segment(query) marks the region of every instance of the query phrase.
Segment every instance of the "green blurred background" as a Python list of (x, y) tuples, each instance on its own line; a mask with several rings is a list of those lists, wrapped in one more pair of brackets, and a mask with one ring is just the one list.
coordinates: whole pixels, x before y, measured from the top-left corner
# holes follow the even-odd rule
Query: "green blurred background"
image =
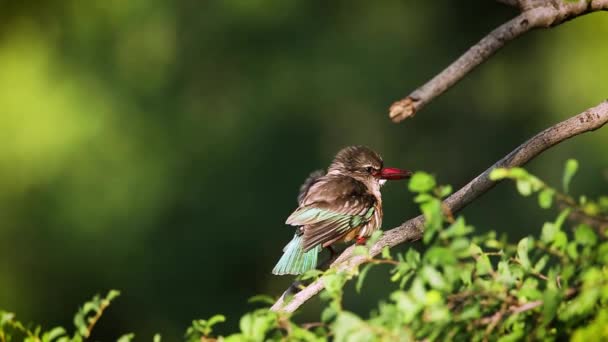
[[(445, 183), (461, 186), (536, 132), (608, 98), (608, 14), (592, 14), (550, 30), (535, 31), (514, 42), (410, 120), (396, 126), (388, 120), (387, 107), (433, 76), (498, 24), (515, 15), (515, 10), (487, 0), (465, 6), (455, 1), (273, 1), (251, 0), (201, 1), (184, 0), (2, 1), (0, 12), (0, 307), (16, 312), (21, 320), (69, 326), (76, 308), (93, 294), (115, 287), (124, 293), (96, 327), (94, 338), (108, 341), (132, 330), (140, 340), (149, 340), (154, 332), (161, 332), (167, 341), (179, 340), (192, 319), (223, 313), (230, 319), (219, 331), (235, 330), (239, 316), (251, 308), (246, 299), (260, 293), (279, 295), (291, 279), (269, 275), (292, 231), (282, 223), (295, 207), (297, 188), (310, 171), (327, 166), (334, 153), (345, 145), (366, 144), (383, 154), (386, 165), (429, 171)], [(553, 184), (559, 184), (563, 162), (571, 156), (580, 160), (582, 167), (573, 184), (576, 193), (596, 194), (608, 188), (607, 128), (562, 144), (533, 161), (528, 168)], [(513, 239), (538, 231), (541, 223), (557, 213), (536, 209), (535, 199), (520, 199), (510, 183), (501, 185), (465, 210), (468, 220), (482, 231), (490, 229), (510, 233)], [(417, 214), (404, 182), (385, 186), (385, 229)], [(394, 286), (368, 278), (362, 297), (347, 297), (347, 308), (365, 313)], [(318, 301), (307, 305), (298, 319), (305, 321), (318, 317)]]

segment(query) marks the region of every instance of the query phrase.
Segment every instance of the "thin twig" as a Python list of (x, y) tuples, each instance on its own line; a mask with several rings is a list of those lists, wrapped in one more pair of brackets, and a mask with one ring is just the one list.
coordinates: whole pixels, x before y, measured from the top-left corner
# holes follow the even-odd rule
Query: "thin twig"
[[(521, 145), (496, 163), (448, 198), (444, 202), (454, 214), (496, 185), (495, 181), (490, 180), (489, 175), (494, 168), (508, 168), (521, 166), (551, 147), (563, 141), (580, 134), (598, 129), (608, 122), (608, 101), (604, 101), (598, 105), (553, 126), (541, 132)], [(407, 242), (418, 240), (423, 236), (424, 218), (420, 215), (405, 222), (398, 227), (386, 231), (383, 235), (369, 250), (369, 256), (352, 256), (353, 246), (347, 248), (332, 264), (338, 271), (347, 272), (355, 269), (369, 258), (381, 253), (382, 249), (387, 246), (392, 247)], [(296, 294), (288, 303), (284, 302), (285, 294), (279, 298), (271, 309), (277, 311), (290, 312), (294, 311), (324, 288), (324, 277), (321, 277)]]
[(307, 330), (318, 327), (322, 327), (326, 326), (326, 324), (322, 322), (309, 322), (311, 323), (307, 323), (301, 324), (301, 326), (302, 328)]
[(399, 265), (399, 262), (395, 260), (387, 259), (378, 259), (370, 258), (366, 260), (365, 263), (380, 264), (386, 264), (395, 265)]
[(488, 341), (489, 336), (501, 320), (504, 315), (507, 314), (507, 310), (508, 310), (506, 302), (503, 302), (500, 309), (492, 316), (486, 329), (484, 336), (484, 341)]
[[(399, 122), (412, 116), (433, 99), (443, 93), (475, 68), (494, 54), (508, 42), (535, 28), (545, 28), (552, 27), (578, 16), (601, 10), (608, 10), (608, 0), (579, 0), (575, 2), (559, 0), (521, 0), (517, 2), (523, 11), (516, 17), (496, 28), (435, 77), (403, 99), (393, 103), (389, 110), (389, 117), (395, 122)], [(511, 4), (515, 2), (512, 0), (506, 0), (500, 2)]]
[(518, 314), (526, 311), (531, 310), (542, 305), (544, 301), (538, 300), (530, 302), (529, 302), (520, 306), (511, 308), (512, 315), (513, 314)]
[(99, 308), (94, 316), (90, 318), (89, 323), (89, 324), (86, 329), (85, 338), (87, 340), (90, 336), (94, 327), (103, 314), (105, 310), (110, 305), (110, 301), (103, 299)]
[[(533, 270), (530, 270), (530, 274), (539, 278), (545, 281), (548, 281), (549, 279), (547, 276), (541, 273), (537, 272)], [(523, 267), (523, 266), (522, 262), (518, 259), (513, 257), (512, 256), (509, 260), (512, 262), (517, 264)]]

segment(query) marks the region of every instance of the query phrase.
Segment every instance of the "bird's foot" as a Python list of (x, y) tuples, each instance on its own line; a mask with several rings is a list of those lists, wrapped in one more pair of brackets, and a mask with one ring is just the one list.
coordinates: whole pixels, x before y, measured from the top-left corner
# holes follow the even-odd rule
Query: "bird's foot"
[(359, 245), (365, 245), (367, 241), (367, 237), (364, 237), (360, 236), (356, 238), (356, 244)]

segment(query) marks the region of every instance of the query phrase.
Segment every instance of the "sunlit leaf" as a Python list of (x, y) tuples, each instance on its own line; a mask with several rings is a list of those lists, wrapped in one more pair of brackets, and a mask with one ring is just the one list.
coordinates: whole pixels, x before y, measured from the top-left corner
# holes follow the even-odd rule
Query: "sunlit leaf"
[(441, 273), (431, 266), (426, 266), (422, 268), (422, 274), (426, 282), (432, 287), (438, 289), (443, 289), (446, 287), (446, 283)]
[(490, 180), (497, 181), (495, 180), (500, 180), (506, 178), (509, 174), (509, 170), (505, 168), (496, 168), (491, 171), (489, 176)]
[(476, 273), (479, 275), (483, 275), (488, 274), (492, 272), (492, 266), (490, 260), (488, 256), (484, 254), (484, 255), (479, 256), (476, 263)]
[(436, 182), (433, 176), (425, 172), (415, 172), (409, 182), (409, 190), (412, 192), (416, 192), (420, 193), (427, 192), (431, 190), (436, 186)]
[(522, 179), (518, 179), (516, 182), (516, 186), (519, 193), (524, 196), (529, 196), (532, 192), (532, 183), (527, 180)]
[(565, 164), (563, 176), (562, 180), (562, 184), (564, 191), (564, 192), (568, 193), (569, 191), (569, 186), (571, 181), (573, 177), (576, 173), (578, 169), (578, 161), (574, 159), (568, 159)]
[(134, 340), (135, 334), (131, 333), (120, 336), (117, 340), (117, 342), (129, 342)]
[(528, 270), (531, 266), (530, 261), (528, 255), (530, 240), (528, 237), (521, 240), (520, 241), (517, 246), (517, 256), (519, 261), (524, 269)]
[(366, 245), (368, 249), (375, 245), (382, 236), (383, 235), (383, 231), (381, 230), (377, 230), (372, 233), (372, 234), (368, 239), (366, 243)]
[(582, 245), (594, 246), (597, 242), (598, 238), (594, 230), (589, 226), (585, 224), (580, 224), (575, 230), (575, 241)]
[(553, 201), (553, 197), (556, 191), (550, 188), (547, 188), (539, 192), (538, 197), (539, 206), (542, 208), (546, 209), (551, 207)]
[[(248, 300), (249, 303), (257, 303), (273, 305), (275, 301), (275, 299), (270, 296), (261, 294), (250, 297)], [(216, 316), (215, 316), (213, 317), (218, 317)]]
[(367, 274), (373, 265), (374, 264), (369, 263), (365, 265), (359, 273), (358, 278), (356, 283), (356, 287), (355, 287), (357, 292), (360, 293), (364, 281)]
[(383, 259), (393, 260), (390, 252), (390, 247), (388, 246), (384, 246), (382, 250), (382, 254), (381, 254)]

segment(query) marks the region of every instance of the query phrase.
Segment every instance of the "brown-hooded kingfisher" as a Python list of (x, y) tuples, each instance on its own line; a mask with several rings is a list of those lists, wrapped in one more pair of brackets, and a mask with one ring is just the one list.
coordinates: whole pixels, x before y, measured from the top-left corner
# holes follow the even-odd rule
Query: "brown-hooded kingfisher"
[(282, 256), (272, 271), (273, 274), (280, 275), (289, 274), (298, 275), (316, 267), (319, 252), (324, 248), (338, 242), (348, 242), (354, 239), (359, 244), (363, 244), (372, 233), (381, 227), (383, 214), (380, 187), (388, 180), (395, 180), (407, 178), (412, 175), (410, 171), (384, 167), (382, 158), (375, 152), (365, 146), (350, 146), (339, 151), (330, 165), (326, 174), (317, 171), (310, 176), (301, 187), (298, 199), (299, 207), (287, 218), (286, 223), (297, 227), (295, 235), (283, 250)]

